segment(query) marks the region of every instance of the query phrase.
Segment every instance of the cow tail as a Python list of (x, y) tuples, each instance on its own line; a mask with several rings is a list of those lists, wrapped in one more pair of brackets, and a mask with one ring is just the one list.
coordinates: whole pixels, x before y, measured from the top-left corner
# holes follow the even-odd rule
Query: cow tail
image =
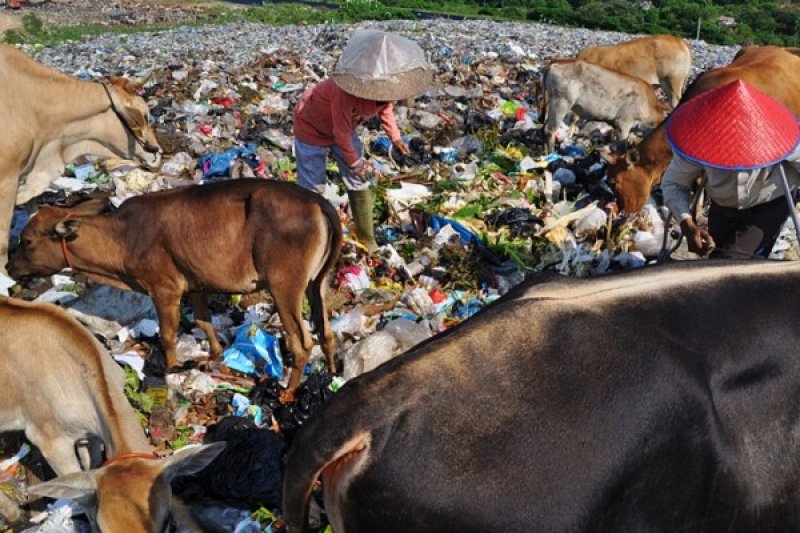
[(535, 97), (536, 101), (540, 106), (538, 110), (539, 119), (542, 124), (545, 124), (546, 120), (546, 115), (548, 103), (548, 98), (546, 88), (546, 79), (549, 72), (549, 66), (545, 66), (543, 70), (540, 82), (537, 88), (538, 91), (541, 91), (541, 100), (538, 94)]
[[(320, 206), (327, 223), (328, 246), (322, 267), (312, 280), (308, 288), (308, 295), (310, 307), (310, 319), (324, 347), (324, 340), (332, 334), (329, 323), (325, 320), (327, 311), (324, 303), (323, 292), (327, 285), (326, 281), (330, 272), (334, 267), (340, 254), (343, 237), (343, 232), (337, 211), (328, 201), (321, 201)], [(334, 354), (325, 354), (331, 357)]]

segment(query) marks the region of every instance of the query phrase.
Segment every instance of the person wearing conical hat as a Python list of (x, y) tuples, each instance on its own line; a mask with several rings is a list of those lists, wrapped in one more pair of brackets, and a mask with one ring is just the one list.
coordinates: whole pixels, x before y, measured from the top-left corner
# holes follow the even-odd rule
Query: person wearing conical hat
[(327, 79), (307, 90), (296, 106), (294, 124), (295, 142), (294, 146), (297, 165), (297, 183), (307, 189), (320, 190), (324, 185), (328, 151), (332, 152), (347, 190), (358, 239), (370, 252), (377, 250), (372, 215), (374, 200), (369, 186), (378, 176), (371, 164), (363, 158), (363, 148), (356, 132), (357, 126), (364, 120), (377, 115), (384, 131), (401, 154), (408, 155), (409, 149), (402, 139), (394, 115), (392, 102), (418, 96), (431, 84), (433, 73), (423, 51), (412, 41), (397, 35), (373, 30), (363, 30), (354, 33), (340, 56), (331, 79)]
[[(669, 118), (666, 126), (667, 138), (674, 154), (673, 158), (663, 177), (661, 185), (664, 201), (678, 221), (687, 240), (689, 250), (703, 256), (734, 258), (768, 257), (783, 225), (790, 213), (781, 173), (782, 165), (791, 190), (800, 185), (800, 129), (796, 115), (782, 103), (740, 79), (701, 94), (678, 107)], [(690, 190), (697, 176), (705, 175), (705, 191), (711, 202), (708, 217), (708, 229), (697, 226), (690, 213)]]

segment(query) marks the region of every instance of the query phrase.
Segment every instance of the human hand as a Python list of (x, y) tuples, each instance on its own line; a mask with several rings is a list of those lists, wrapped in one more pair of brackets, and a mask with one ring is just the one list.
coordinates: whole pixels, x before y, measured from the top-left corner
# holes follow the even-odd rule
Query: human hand
[(392, 142), (393, 146), (398, 152), (404, 156), (410, 155), (410, 150), (407, 144), (401, 139), (397, 139), (397, 140)]
[(691, 218), (687, 218), (680, 223), (681, 230), (687, 240), (688, 250), (701, 256), (706, 256), (714, 248), (715, 244), (713, 239), (706, 229), (697, 226)]
[(352, 166), (350, 168), (354, 175), (363, 181), (367, 181), (372, 178), (379, 179), (381, 175), (366, 159), (361, 158)]

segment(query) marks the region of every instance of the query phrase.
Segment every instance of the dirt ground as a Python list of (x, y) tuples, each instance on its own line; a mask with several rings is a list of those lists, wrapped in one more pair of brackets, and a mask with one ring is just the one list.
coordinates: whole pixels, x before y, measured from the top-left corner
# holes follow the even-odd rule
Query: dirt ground
[(0, 12), (0, 36), (6, 31), (11, 29), (15, 29), (21, 27), (21, 17), (20, 15), (2, 12)]

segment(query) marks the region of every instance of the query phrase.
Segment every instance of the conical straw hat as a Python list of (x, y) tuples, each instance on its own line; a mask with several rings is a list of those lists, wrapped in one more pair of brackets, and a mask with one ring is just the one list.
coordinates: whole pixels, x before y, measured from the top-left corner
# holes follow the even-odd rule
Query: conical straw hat
[(678, 107), (668, 119), (666, 129), (668, 141), (674, 151), (687, 160), (706, 166), (725, 169), (740, 170), (762, 168), (778, 163), (794, 151), (800, 140), (800, 129), (795, 115), (784, 104), (741, 80), (736, 81), (703, 93)]
[(426, 59), (424, 52), (416, 43), (399, 35), (373, 30), (361, 30), (354, 33), (342, 52), (332, 76), (336, 84), (345, 91), (360, 98), (378, 101), (390, 101), (401, 100), (419, 95), (431, 85), (433, 76), (433, 69)]

